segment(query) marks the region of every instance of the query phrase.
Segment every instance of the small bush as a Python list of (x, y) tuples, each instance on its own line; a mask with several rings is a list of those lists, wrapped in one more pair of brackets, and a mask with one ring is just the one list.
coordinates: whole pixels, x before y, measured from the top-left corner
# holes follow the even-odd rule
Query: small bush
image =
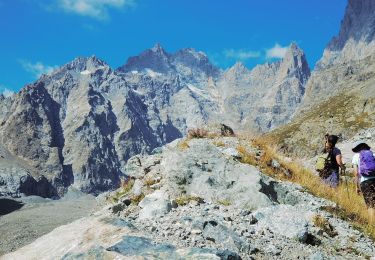
[(175, 199), (175, 201), (178, 206), (182, 206), (187, 204), (191, 201), (197, 201), (199, 203), (203, 203), (204, 201), (201, 197), (195, 196), (186, 195), (179, 197)]
[(220, 200), (216, 202), (219, 204), (225, 206), (229, 206), (233, 203), (228, 199), (223, 199), (225, 200)]
[(201, 128), (197, 128), (193, 129), (189, 129), (188, 132), (188, 137), (189, 139), (198, 138), (202, 138), (209, 137), (209, 135), (208, 131), (205, 130)]

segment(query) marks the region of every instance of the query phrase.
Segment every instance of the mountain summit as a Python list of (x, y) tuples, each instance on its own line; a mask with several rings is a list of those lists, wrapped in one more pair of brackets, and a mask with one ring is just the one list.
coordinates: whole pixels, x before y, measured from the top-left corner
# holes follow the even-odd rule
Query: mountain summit
[(202, 52), (194, 50), (193, 48), (188, 48), (180, 50), (172, 54), (167, 52), (157, 43), (153, 48), (146, 50), (137, 56), (131, 57), (128, 59), (127, 63), (118, 69), (119, 72), (139, 72), (146, 71), (160, 73), (166, 75), (176, 74), (182, 77), (189, 78), (193, 81), (197, 78), (201, 79), (205, 77), (217, 77), (220, 70), (211, 64), (206, 54)]
[(339, 34), (332, 39), (324, 51), (323, 57), (318, 64), (318, 68), (330, 65), (334, 63), (340, 63), (352, 60), (359, 60), (375, 54), (375, 2), (372, 0), (349, 0), (346, 8), (344, 17), (341, 23)]
[(344, 18), (341, 23), (341, 27), (338, 36), (334, 37), (328, 46), (328, 49), (335, 51), (339, 51), (343, 49), (346, 43), (351, 40), (355, 42), (360, 42), (369, 43), (375, 40), (375, 2), (372, 0), (349, 0), (348, 5), (347, 5)]

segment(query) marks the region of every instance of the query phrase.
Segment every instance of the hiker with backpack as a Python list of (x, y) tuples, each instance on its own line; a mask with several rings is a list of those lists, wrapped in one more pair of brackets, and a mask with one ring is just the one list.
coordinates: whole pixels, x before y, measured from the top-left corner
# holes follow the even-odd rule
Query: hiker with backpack
[(325, 144), (324, 151), (325, 155), (319, 157), (317, 161), (316, 168), (319, 174), (319, 177), (322, 178), (323, 182), (329, 186), (333, 188), (337, 188), (339, 181), (339, 173), (340, 167), (345, 172), (345, 166), (342, 161), (342, 157), (341, 152), (336, 146), (338, 140), (338, 136), (334, 135), (328, 135), (328, 133), (325, 137)]
[(368, 208), (368, 212), (370, 220), (370, 223), (375, 223), (375, 159), (374, 154), (369, 146), (364, 142), (358, 141), (354, 146), (352, 150), (355, 154), (353, 157), (352, 161), (355, 171), (356, 180), (357, 186), (357, 193), (362, 193), (366, 204)]

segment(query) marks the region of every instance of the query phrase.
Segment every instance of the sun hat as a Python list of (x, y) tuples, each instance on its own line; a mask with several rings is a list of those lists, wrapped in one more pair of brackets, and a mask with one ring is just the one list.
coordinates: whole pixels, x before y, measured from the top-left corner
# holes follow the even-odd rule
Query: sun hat
[(353, 146), (352, 151), (356, 153), (363, 149), (370, 149), (370, 146), (365, 143), (365, 142), (361, 140), (356, 142), (355, 142)]

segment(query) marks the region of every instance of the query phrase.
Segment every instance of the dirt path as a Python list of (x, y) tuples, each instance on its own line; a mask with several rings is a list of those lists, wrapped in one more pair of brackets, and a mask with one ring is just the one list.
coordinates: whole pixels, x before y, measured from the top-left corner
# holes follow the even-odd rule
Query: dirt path
[(37, 238), (51, 231), (57, 227), (71, 222), (84, 216), (88, 215), (99, 208), (94, 196), (86, 195), (76, 198), (72, 198), (55, 201), (38, 197), (29, 197), (22, 199), (13, 200), (7, 199), (0, 199), (0, 255), (16, 250), (21, 247), (32, 242)]

